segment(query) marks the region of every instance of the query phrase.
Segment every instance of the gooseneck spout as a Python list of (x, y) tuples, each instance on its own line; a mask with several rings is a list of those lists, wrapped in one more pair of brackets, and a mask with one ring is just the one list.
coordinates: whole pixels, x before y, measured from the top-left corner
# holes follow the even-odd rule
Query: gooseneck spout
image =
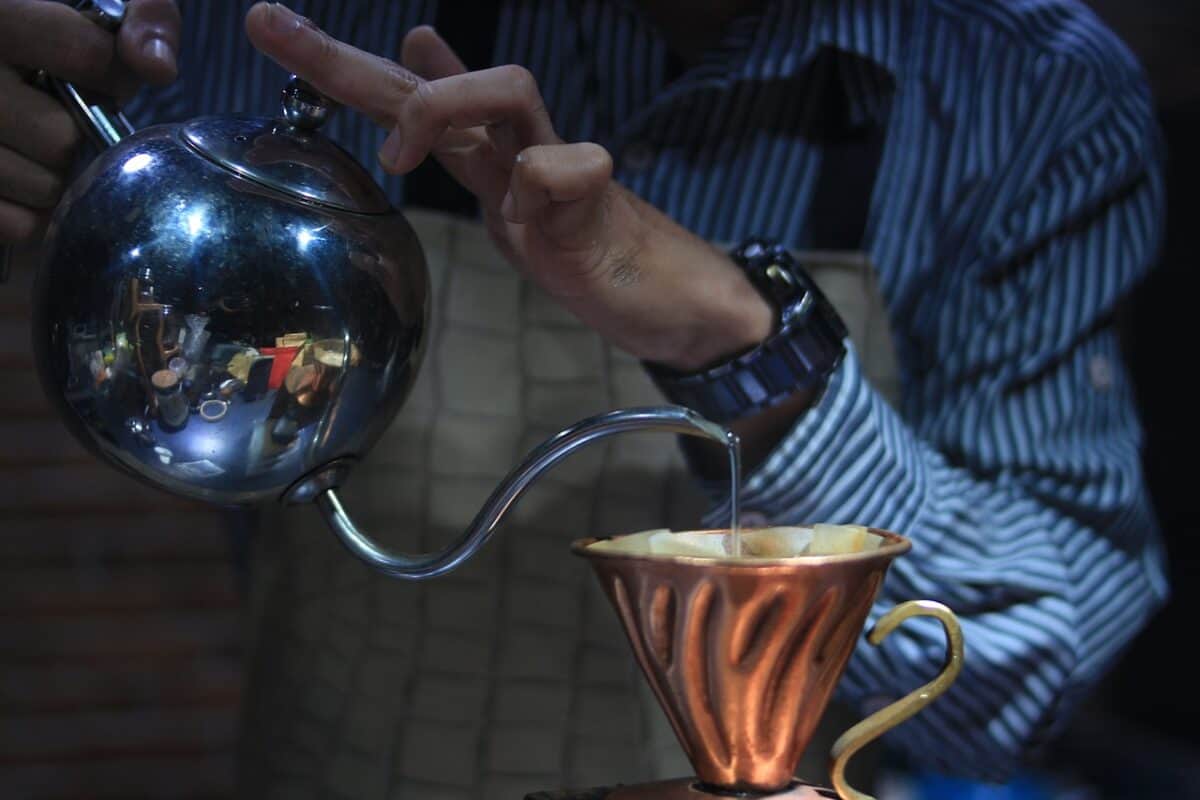
[(529, 486), (563, 458), (597, 440), (620, 433), (651, 430), (707, 438), (727, 447), (736, 446), (736, 436), (690, 410), (679, 406), (658, 406), (624, 409), (588, 418), (562, 431), (533, 450), (517, 468), (494, 490), (469, 527), (456, 541), (439, 551), (426, 554), (411, 554), (390, 552), (376, 544), (357, 527), (340, 501), (335, 488), (325, 489), (315, 496), (316, 504), (334, 532), (351, 552), (376, 570), (395, 577), (414, 580), (434, 577), (451, 571), (468, 560), (486, 544), (503, 518)]

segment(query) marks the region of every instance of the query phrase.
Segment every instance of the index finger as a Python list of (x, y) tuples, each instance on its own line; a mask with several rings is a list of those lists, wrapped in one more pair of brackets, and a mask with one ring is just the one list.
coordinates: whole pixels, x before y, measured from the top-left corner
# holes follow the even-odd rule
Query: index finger
[(390, 128), (396, 123), (395, 114), (405, 98), (414, 92), (422, 79), (393, 61), (365, 52), (335, 39), (319, 29), (307, 19), (276, 3), (258, 2), (250, 9), (246, 18), (246, 31), (252, 43), (261, 51), (286, 69), (309, 82), (316, 90), (336, 101), (363, 113), (382, 127)]

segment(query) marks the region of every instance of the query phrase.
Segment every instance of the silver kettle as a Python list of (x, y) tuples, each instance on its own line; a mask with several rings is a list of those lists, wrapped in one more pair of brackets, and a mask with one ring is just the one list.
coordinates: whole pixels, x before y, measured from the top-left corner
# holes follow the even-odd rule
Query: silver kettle
[[(136, 478), (179, 495), (223, 505), (313, 501), (349, 549), (377, 569), (399, 577), (424, 578), (451, 570), (478, 550), (525, 488), (554, 463), (588, 442), (619, 431), (656, 429), (732, 442), (726, 431), (685, 409), (670, 406), (622, 410), (580, 422), (535, 449), (497, 488), (466, 533), (438, 553), (417, 555), (386, 552), (354, 525), (336, 490), (394, 417), (415, 381), (427, 340), (431, 290), (422, 249), (413, 230), (362, 166), (318, 130), (332, 110), (328, 101), (295, 77), (283, 91), (278, 117), (216, 116), (135, 131), (119, 113), (58, 80), (49, 82), (103, 151), (69, 186), (52, 218), (35, 282), (33, 343), (44, 388), (70, 430), (90, 451)], [(92, 3), (110, 27), (120, 24), (122, 3)]]

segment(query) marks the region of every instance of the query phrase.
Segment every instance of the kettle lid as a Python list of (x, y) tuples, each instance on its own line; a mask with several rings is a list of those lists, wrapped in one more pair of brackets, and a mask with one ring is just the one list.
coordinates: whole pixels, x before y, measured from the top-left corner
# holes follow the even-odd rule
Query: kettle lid
[(346, 151), (317, 131), (330, 114), (332, 103), (294, 75), (282, 94), (282, 117), (273, 119), (244, 115), (203, 117), (187, 122), (182, 129), (183, 140), (195, 151), (219, 165), (247, 179), (305, 201), (341, 211), (366, 214), (383, 214), (392, 211), (387, 197), (371, 175)]

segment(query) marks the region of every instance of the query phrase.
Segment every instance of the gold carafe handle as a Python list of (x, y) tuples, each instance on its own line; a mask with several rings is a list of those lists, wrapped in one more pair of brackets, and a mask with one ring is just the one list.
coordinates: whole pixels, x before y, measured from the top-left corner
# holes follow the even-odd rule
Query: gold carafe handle
[(947, 690), (961, 672), (964, 655), (963, 635), (958, 620), (950, 609), (941, 603), (921, 600), (902, 603), (883, 616), (868, 634), (868, 641), (877, 646), (907, 619), (920, 616), (934, 617), (942, 623), (947, 635), (947, 653), (945, 665), (939, 675), (930, 682), (873, 714), (850, 728), (836, 740), (831, 751), (832, 762), (830, 776), (835, 790), (841, 800), (875, 800), (869, 796), (856, 790), (847, 783), (844, 770), (850, 758), (869, 743), (919, 712)]

